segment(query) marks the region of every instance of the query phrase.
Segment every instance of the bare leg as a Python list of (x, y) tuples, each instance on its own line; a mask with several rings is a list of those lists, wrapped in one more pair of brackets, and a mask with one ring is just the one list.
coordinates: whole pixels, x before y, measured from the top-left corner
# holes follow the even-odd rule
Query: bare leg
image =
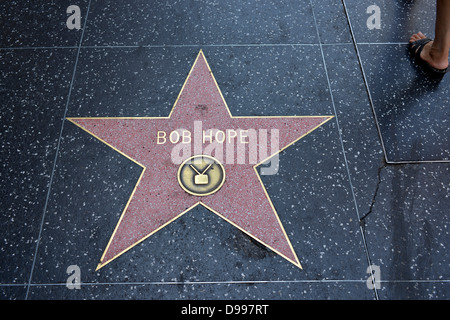
[[(449, 63), (448, 61), (450, 44), (450, 0), (437, 0), (435, 31), (435, 39), (426, 45), (421, 53), (420, 57), (436, 69), (444, 69), (448, 67)], [(411, 36), (410, 41), (411, 42), (427, 37), (420, 32)]]

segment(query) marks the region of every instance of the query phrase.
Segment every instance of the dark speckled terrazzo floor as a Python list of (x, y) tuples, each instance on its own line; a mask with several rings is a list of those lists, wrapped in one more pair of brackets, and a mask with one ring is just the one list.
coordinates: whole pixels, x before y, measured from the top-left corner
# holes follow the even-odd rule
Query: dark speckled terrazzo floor
[[(406, 48), (410, 33), (420, 31), (434, 37), (434, 4), (423, 1), (358, 0), (234, 1), (121, 1), (115, 4), (92, 0), (66, 1), (1, 1), (0, 5), (0, 179), (1, 210), (0, 249), (0, 299), (234, 299), (298, 300), (303, 299), (450, 299), (449, 171), (450, 153), (449, 74), (439, 83), (429, 82), (411, 59)], [(201, 48), (233, 116), (334, 115), (333, 119), (280, 153), (280, 168), (276, 175), (260, 176), (304, 269), (298, 268), (200, 205), (193, 209), (96, 272), (96, 266), (141, 173), (142, 168), (66, 120), (71, 117), (167, 117)], [(68, 30), (66, 7), (76, 3), (81, 9), (81, 30)], [(367, 6), (377, 4), (381, 11), (381, 29), (367, 29)], [(80, 268), (81, 289), (69, 289), (66, 285), (69, 265)], [(379, 282), (375, 288), (367, 288), (370, 266)]]

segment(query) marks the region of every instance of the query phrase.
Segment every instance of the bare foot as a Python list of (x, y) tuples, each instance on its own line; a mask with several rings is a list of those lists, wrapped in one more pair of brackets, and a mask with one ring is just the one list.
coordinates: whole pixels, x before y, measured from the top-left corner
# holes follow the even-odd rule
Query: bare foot
[[(422, 51), (420, 55), (421, 58), (428, 63), (433, 67), (437, 69), (446, 69), (449, 65), (448, 58), (448, 54), (443, 53), (433, 46), (433, 41), (429, 41), (425, 46)], [(409, 42), (413, 42), (417, 40), (427, 38), (424, 34), (420, 32), (412, 35)]]

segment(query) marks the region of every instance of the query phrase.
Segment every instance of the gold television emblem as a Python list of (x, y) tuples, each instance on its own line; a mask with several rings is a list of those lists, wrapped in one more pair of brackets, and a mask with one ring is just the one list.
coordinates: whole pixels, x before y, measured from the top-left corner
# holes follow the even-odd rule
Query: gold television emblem
[(183, 190), (192, 195), (199, 196), (206, 196), (217, 192), (222, 186), (225, 181), (225, 171), (223, 165), (218, 160), (213, 157), (205, 155), (196, 155), (185, 160), (180, 166), (178, 172), (178, 181)]

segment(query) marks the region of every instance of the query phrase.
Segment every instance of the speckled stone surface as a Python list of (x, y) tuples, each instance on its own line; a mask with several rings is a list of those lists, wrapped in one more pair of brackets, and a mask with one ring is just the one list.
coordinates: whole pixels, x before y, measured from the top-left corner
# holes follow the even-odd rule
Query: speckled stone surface
[[(401, 1), (379, 0), (375, 1), (365, 0), (361, 1), (357, 0), (344, 0), (349, 16), (349, 20), (354, 32), (355, 41), (358, 43), (406, 43), (412, 34), (421, 31), (425, 34), (434, 37), (434, 18), (436, 5), (434, 1)], [(375, 5), (379, 8), (380, 18), (380, 29), (374, 28), (370, 30), (367, 26), (367, 20), (375, 13), (374, 9), (368, 7)]]
[[(71, 14), (66, 13), (68, 6), (75, 4), (68, 0), (55, 1), (41, 0), (26, 2), (7, 0), (0, 3), (1, 20), (2, 30), (0, 33), (0, 48), (23, 47), (41, 47), (78, 46), (81, 36), (82, 30), (73, 29), (69, 31), (66, 25), (66, 21)], [(81, 23), (83, 25), (87, 7), (89, 0), (77, 1), (76, 5), (84, 9), (81, 13)]]
[[(434, 3), (376, 1), (382, 12), (381, 29), (367, 30), (367, 8), (372, 1), (173, 1), (130, 1), (107, 4), (89, 0), (79, 1), (82, 29), (69, 31), (65, 25), (67, 1), (8, 2), (1, 2), (0, 68), (1, 200), (3, 228), (0, 232), (0, 299), (181, 299), (269, 300), (330, 299), (449, 299), (450, 295), (448, 215), (448, 118), (444, 102), (448, 99), (448, 78), (433, 88), (407, 55), (406, 46), (410, 33), (419, 30), (433, 36)], [(260, 176), (292, 245), (298, 254), (303, 270), (202, 206), (197, 206), (99, 270), (95, 270), (143, 168), (70, 122), (64, 117), (167, 117), (200, 49), (204, 53), (233, 116), (287, 116), (334, 115), (332, 119), (280, 153), (280, 168), (276, 175)], [(367, 287), (369, 265), (379, 266), (379, 287)], [(72, 281), (71, 265), (80, 268), (80, 289), (68, 289), (66, 281)], [(386, 164), (385, 155), (389, 161), (444, 161), (440, 163)], [(368, 93), (374, 101), (374, 115)]]
[(0, 51), (0, 97), (1, 101), (0, 146), (0, 176), (2, 182), (0, 186), (2, 221), (2, 227), (0, 232), (1, 244), (0, 275), (1, 283), (20, 284), (26, 283), (30, 273), (50, 180), (68, 92), (71, 72), (75, 61), (75, 50), (32, 50), (28, 51)]
[(378, 1), (377, 4), (380, 9), (381, 22), (380, 29), (367, 29), (366, 21), (370, 15), (364, 10), (373, 2), (346, 0), (346, 4), (355, 38), (361, 57), (362, 66), (366, 76), (373, 103), (374, 109), (385, 147), (388, 162), (450, 160), (450, 151), (448, 142), (450, 138), (448, 110), (450, 91), (450, 77), (445, 77), (441, 82), (428, 79), (407, 50), (407, 44), (411, 35), (420, 31), (429, 37), (434, 39), (435, 2), (404, 1), (406, 2)]
[(450, 77), (446, 77), (438, 82), (427, 79), (416, 63), (412, 61), (405, 45), (386, 45), (373, 44), (359, 46), (377, 118), (385, 145), (388, 161), (409, 161), (450, 160), (450, 121), (449, 117), (450, 95)]
[(130, 117), (142, 117), (146, 116), (159, 117), (168, 116), (196, 57), (201, 48), (207, 56), (209, 64), (231, 112), (235, 116), (329, 115), (333, 112), (332, 105), (319, 46), (305, 46), (263, 46), (251, 47), (247, 46), (223, 47), (161, 48), (85, 48), (81, 50), (77, 71), (79, 75), (74, 81), (73, 94), (70, 103), (70, 116), (79, 117), (111, 117), (115, 116)]
[(367, 98), (366, 88), (361, 77), (356, 53), (352, 44), (335, 46), (327, 46), (323, 48), (327, 66), (327, 70), (336, 109), (336, 117), (340, 125), (342, 140), (346, 153), (347, 166), (350, 174), (358, 210), (359, 217), (363, 217), (370, 209), (371, 202), (378, 180), (377, 176), (378, 168), (383, 165), (384, 156), (370, 104)]
[[(106, 4), (94, 1), (91, 5), (90, 16), (87, 26), (85, 45), (197, 45), (212, 44), (216, 45), (239, 44), (266, 44), (317, 43), (317, 36), (310, 2), (289, 0), (280, 4), (273, 0), (259, 2), (234, 0), (225, 2), (216, 0), (209, 1), (186, 0), (182, 1), (128, 1)], [(297, 28), (298, 24), (303, 26), (300, 33)], [(134, 22), (129, 24), (130, 19)]]
[[(450, 255), (446, 247), (450, 236), (448, 228), (449, 222), (448, 210), (450, 177), (448, 164), (430, 164), (424, 166), (410, 164), (385, 168), (380, 172), (381, 181), (376, 203), (366, 221), (366, 235), (369, 242), (373, 258), (373, 263), (379, 265), (383, 273), (381, 277), (386, 281), (379, 292), (381, 299), (442, 299), (448, 298), (448, 279), (450, 275), (449, 263)], [(424, 282), (416, 282), (415, 279), (422, 279)], [(387, 239), (381, 242), (377, 239)]]

